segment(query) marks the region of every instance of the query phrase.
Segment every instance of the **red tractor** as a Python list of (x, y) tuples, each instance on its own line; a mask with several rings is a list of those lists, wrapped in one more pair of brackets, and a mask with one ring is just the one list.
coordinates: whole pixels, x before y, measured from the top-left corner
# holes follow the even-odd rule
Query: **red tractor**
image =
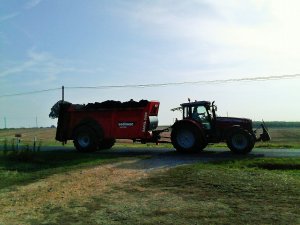
[(242, 154), (248, 154), (253, 148), (256, 141), (267, 141), (271, 140), (266, 127), (263, 122), (261, 125), (263, 132), (256, 138), (256, 131), (253, 131), (252, 122), (250, 119), (225, 117), (217, 117), (216, 112), (217, 108), (213, 101), (212, 103), (206, 101), (196, 101), (182, 104), (177, 108), (171, 110), (173, 111), (178, 110), (182, 110), (183, 114), (182, 120), (177, 120), (172, 126), (171, 141), (175, 149), (180, 152), (197, 152), (202, 150), (210, 143), (226, 142), (228, 147), (233, 153)]

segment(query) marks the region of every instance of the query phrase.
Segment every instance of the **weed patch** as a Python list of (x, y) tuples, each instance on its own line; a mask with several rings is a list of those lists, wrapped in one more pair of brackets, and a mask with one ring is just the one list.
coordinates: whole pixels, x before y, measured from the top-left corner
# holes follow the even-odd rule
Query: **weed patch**
[(278, 159), (264, 159), (256, 160), (252, 162), (247, 162), (248, 167), (256, 167), (262, 169), (271, 170), (284, 171), (288, 171), (298, 173), (299, 173), (300, 176), (300, 159), (298, 158), (286, 159), (288, 158), (282, 158)]

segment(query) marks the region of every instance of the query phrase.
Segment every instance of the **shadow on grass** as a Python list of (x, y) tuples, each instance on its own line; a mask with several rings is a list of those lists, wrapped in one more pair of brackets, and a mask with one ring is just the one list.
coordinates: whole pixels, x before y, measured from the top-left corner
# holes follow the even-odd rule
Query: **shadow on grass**
[(0, 156), (0, 167), (6, 170), (9, 170), (23, 172), (34, 172), (46, 169), (63, 168), (75, 166), (81, 164), (93, 164), (96, 162), (102, 162), (108, 160), (117, 159), (118, 157), (108, 154), (104, 156), (96, 153), (91, 153), (85, 154), (79, 153), (75, 151), (65, 152), (56, 151), (48, 152), (19, 151), (12, 151)]
[(300, 170), (300, 164), (296, 165), (290, 164), (279, 164), (269, 163), (265, 163), (263, 164), (258, 164), (257, 167), (262, 169), (273, 170)]
[(106, 153), (101, 155), (101, 152), (91, 153), (85, 153), (85, 154), (74, 151), (59, 151), (43, 152), (25, 151), (7, 151), (6, 153), (0, 152), (0, 190), (6, 188), (17, 185), (22, 185), (45, 178), (51, 175), (66, 172), (73, 170), (86, 168), (107, 163), (112, 163), (124, 160), (126, 159), (126, 155), (118, 155)]
[(239, 169), (244, 168), (255, 169), (264, 170), (289, 171), (299, 173), (300, 169), (300, 157), (297, 157), (293, 158), (246, 158), (239, 160), (230, 160), (216, 161), (211, 163), (214, 165), (218, 165), (229, 168), (235, 168)]

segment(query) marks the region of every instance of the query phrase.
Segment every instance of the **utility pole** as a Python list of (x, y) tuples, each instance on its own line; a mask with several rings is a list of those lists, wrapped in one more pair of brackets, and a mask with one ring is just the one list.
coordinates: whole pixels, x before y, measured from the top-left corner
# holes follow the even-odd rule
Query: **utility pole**
[(64, 102), (64, 86), (62, 86), (62, 102)]
[(4, 127), (6, 130), (7, 126), (7, 121), (5, 116), (4, 118)]
[(36, 124), (36, 128), (38, 128), (38, 117), (36, 116), (35, 120)]

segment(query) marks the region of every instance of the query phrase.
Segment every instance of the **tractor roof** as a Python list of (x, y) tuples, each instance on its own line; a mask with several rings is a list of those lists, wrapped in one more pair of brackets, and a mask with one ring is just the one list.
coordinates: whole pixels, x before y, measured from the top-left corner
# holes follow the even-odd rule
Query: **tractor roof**
[(207, 101), (197, 101), (193, 102), (185, 103), (181, 104), (182, 107), (197, 106), (203, 106), (207, 107), (211, 105), (211, 102)]

